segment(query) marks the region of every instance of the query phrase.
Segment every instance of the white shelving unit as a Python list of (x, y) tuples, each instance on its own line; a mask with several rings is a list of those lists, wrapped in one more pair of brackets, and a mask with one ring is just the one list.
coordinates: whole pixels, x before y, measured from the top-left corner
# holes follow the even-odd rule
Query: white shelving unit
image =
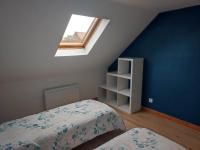
[(142, 84), (143, 74), (143, 58), (118, 58), (118, 67), (117, 71), (113, 72), (108, 72), (106, 75), (106, 83), (99, 86), (98, 89), (98, 98), (99, 100), (119, 109), (126, 112), (130, 113), (139, 111), (141, 107)]

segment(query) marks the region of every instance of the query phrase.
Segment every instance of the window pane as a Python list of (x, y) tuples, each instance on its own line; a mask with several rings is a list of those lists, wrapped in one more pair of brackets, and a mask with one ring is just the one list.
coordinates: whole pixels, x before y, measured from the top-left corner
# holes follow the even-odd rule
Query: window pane
[(83, 42), (85, 37), (87, 34), (87, 33), (95, 19), (94, 17), (89, 17), (85, 16), (77, 15), (72, 14), (72, 15), (69, 22), (65, 32), (63, 36), (62, 42), (65, 43), (81, 43)]

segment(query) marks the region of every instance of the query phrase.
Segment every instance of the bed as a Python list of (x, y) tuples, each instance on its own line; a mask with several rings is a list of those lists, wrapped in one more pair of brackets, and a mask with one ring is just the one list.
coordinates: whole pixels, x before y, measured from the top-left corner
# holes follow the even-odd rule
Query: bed
[(92, 100), (86, 100), (70, 104), (53, 109), (40, 113), (29, 116), (19, 119), (7, 122), (0, 125), (0, 150), (11, 150), (9, 149), (22, 150), (26, 149), (37, 150), (41, 149), (44, 150), (52, 149), (55, 150), (66, 150), (71, 149), (81, 144), (107, 132), (112, 131), (118, 129), (125, 130), (124, 124), (122, 120), (116, 112), (110, 107), (100, 102)]
[(180, 145), (158, 134), (148, 129), (144, 128), (134, 128), (130, 130), (111, 140), (97, 148), (94, 150), (187, 150), (187, 149)]

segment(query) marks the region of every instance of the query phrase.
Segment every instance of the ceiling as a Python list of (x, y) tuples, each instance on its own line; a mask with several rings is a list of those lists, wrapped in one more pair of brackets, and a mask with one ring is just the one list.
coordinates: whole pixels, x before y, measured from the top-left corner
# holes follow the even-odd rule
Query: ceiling
[[(0, 76), (0, 82), (8, 82), (22, 80), (26, 80), (38, 78), (72, 74), (78, 72), (91, 70), (93, 68), (98, 68), (107, 67), (128, 45), (148, 24), (157, 14), (156, 12), (132, 7), (114, 2), (109, 1), (89, 0), (44, 0), (40, 1), (28, 0), (21, 0), (17, 1), (13, 0), (4, 0), (0, 2), (0, 68), (1, 71)], [(80, 14), (88, 16), (93, 16), (101, 18), (106, 18), (110, 19), (110, 22), (97, 42), (91, 51), (88, 56), (62, 57), (54, 57), (63, 34), (65, 30), (71, 14)]]
[(176, 9), (188, 7), (198, 5), (200, 5), (200, 0), (111, 0), (113, 1), (125, 4), (139, 7), (143, 8), (154, 9), (160, 12), (162, 12)]
[[(93, 68), (97, 68), (108, 67), (123, 51), (144, 29), (154, 18), (159, 12), (192, 5), (196, 5), (199, 1), (191, 0), (176, 0), (171, 1), (167, 0), (161, 2), (161, 0), (83, 0), (44, 0), (40, 1), (28, 0), (2, 0), (0, 3), (0, 66), (0, 83), (51, 76), (64, 75), (72, 74), (77, 72), (90, 70)], [(66, 26), (71, 14), (78, 14), (110, 19), (110, 23), (105, 30), (91, 51), (88, 56), (64, 57), (54, 57), (59, 43), (66, 28)]]

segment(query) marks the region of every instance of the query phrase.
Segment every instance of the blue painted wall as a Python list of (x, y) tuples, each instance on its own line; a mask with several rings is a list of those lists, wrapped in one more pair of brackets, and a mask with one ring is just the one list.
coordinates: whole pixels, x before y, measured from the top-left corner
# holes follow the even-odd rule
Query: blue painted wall
[[(138, 37), (121, 55), (120, 57), (145, 57), (144, 70), (143, 93), (143, 105), (145, 106), (181, 119), (195, 124), (200, 125), (200, 6), (191, 7), (159, 14), (145, 30)], [(116, 69), (116, 62), (109, 67), (110, 71)], [(148, 103), (148, 98), (150, 97), (154, 99), (154, 103)]]

